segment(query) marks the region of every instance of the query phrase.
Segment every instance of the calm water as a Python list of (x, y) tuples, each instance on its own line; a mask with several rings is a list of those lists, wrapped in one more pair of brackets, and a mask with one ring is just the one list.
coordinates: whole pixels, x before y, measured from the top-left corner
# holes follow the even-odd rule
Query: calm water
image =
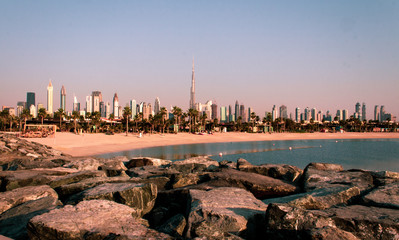
[[(356, 168), (359, 169), (399, 171), (399, 139), (369, 139), (365, 140), (301, 140), (279, 141), (243, 142), (236, 142), (180, 145), (140, 149), (109, 154), (99, 155), (99, 157), (109, 158), (116, 156), (123, 156), (132, 157), (143, 156), (173, 160), (184, 159), (192, 156), (207, 155), (218, 161), (224, 160), (235, 161), (239, 158), (243, 158), (254, 164), (263, 164), (267, 163), (286, 164), (294, 165), (303, 168), (310, 162), (321, 162), (341, 164), (346, 169)], [(218, 156), (220, 152), (224, 155), (222, 157)]]

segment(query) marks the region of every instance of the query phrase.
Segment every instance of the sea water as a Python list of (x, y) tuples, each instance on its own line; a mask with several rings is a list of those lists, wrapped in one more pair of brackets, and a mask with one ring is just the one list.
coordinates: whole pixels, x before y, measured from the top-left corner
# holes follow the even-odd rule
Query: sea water
[(257, 165), (270, 163), (277, 164), (286, 164), (293, 165), (303, 168), (310, 162), (319, 162), (341, 164), (346, 169), (386, 170), (399, 172), (399, 139), (350, 139), (342, 140), (338, 139), (330, 140), (290, 140), (268, 141), (236, 142), (178, 145), (138, 149), (114, 153), (99, 155), (99, 157), (108, 158), (116, 156), (126, 156), (129, 158), (142, 156), (173, 160), (177, 160), (184, 159), (195, 156), (211, 156), (212, 159), (219, 161), (226, 160), (231, 161), (235, 161), (239, 158), (243, 158), (253, 164)]

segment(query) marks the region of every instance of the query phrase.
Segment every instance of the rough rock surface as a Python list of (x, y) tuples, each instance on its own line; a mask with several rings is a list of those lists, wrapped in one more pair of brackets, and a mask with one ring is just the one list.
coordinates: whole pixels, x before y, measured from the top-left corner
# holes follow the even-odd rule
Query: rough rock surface
[(82, 171), (74, 173), (61, 177), (60, 177), (50, 182), (49, 185), (54, 188), (67, 184), (78, 182), (85, 179), (88, 179), (96, 177), (106, 177), (106, 176), (105, 172), (101, 171)]
[(94, 171), (98, 170), (101, 165), (100, 161), (94, 158), (82, 158), (84, 159), (79, 158), (75, 160), (69, 162), (62, 166), (68, 168), (72, 168), (77, 169), (81, 171)]
[(15, 190), (4, 192), (0, 192), (0, 214), (14, 207), (22, 204), (26, 202), (31, 201), (37, 200), (41, 198), (48, 197), (53, 198), (55, 204), (58, 200), (58, 196), (56, 192), (52, 188), (47, 185), (43, 185), (41, 186), (31, 186), (14, 189)]
[(171, 164), (171, 168), (172, 168), (182, 173), (190, 173), (206, 171), (216, 169), (220, 166), (218, 162), (207, 157), (193, 157), (195, 158), (190, 158), (185, 160), (177, 161), (176, 161)]
[(28, 228), (28, 234), (31, 239), (122, 239), (170, 239), (171, 237), (163, 233), (150, 229), (132, 216), (136, 210), (125, 205), (116, 203), (111, 201), (101, 200), (92, 200), (90, 201), (84, 201), (75, 206), (68, 205), (60, 209), (56, 209), (49, 212), (33, 218), (29, 221)]
[(286, 203), (290, 206), (295, 207), (306, 209), (325, 209), (330, 208), (336, 205), (348, 204), (350, 200), (360, 195), (360, 190), (356, 187), (330, 187), (332, 188), (318, 189), (314, 190), (311, 192), (297, 194), (279, 198), (267, 199), (262, 202), (267, 204), (272, 203)]
[(281, 181), (281, 180), (265, 176), (253, 173), (239, 171), (232, 169), (222, 169), (218, 172), (213, 172), (208, 174), (211, 180), (223, 180), (227, 182), (232, 186), (237, 187), (242, 187), (242, 186), (254, 194), (256, 198), (262, 199), (289, 195), (298, 192), (299, 189), (294, 185)]
[(185, 217), (181, 214), (177, 214), (168, 220), (162, 225), (158, 228), (156, 229), (159, 231), (167, 234), (173, 236), (178, 237), (182, 237), (183, 235), (184, 230), (186, 226), (186, 221)]
[(85, 200), (101, 199), (114, 201), (120, 203), (127, 205), (131, 207), (135, 210), (134, 216), (141, 217), (145, 214), (149, 212), (154, 206), (157, 195), (157, 189), (155, 185), (151, 184), (120, 183), (105, 183), (90, 189), (88, 189), (78, 194), (73, 196), (69, 199), (68, 203), (76, 203)]
[(196, 190), (189, 190), (191, 206), (188, 216), (188, 224), (187, 237), (203, 237), (219, 235), (224, 237), (226, 233), (242, 234), (247, 228), (248, 220), (258, 214), (263, 214), (267, 206), (256, 198), (249, 192), (243, 189), (235, 188), (219, 188), (208, 191)]
[(240, 172), (241, 171), (250, 172), (259, 174), (275, 178), (290, 182), (297, 182), (300, 178), (303, 172), (302, 170), (295, 166), (288, 165), (284, 164), (264, 164), (259, 166), (253, 165), (246, 165), (239, 167)]
[(399, 209), (399, 182), (396, 182), (391, 184), (379, 187), (375, 189), (366, 195), (365, 195), (363, 199), (365, 203), (371, 205), (375, 206), (382, 207), (394, 208)]

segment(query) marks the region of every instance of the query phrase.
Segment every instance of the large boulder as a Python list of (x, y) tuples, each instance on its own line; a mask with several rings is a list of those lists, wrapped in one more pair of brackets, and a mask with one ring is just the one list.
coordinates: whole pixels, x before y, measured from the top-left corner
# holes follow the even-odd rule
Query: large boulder
[(376, 171), (371, 173), (374, 178), (374, 181), (377, 186), (381, 186), (397, 182), (399, 182), (399, 174), (398, 172), (386, 171)]
[(147, 166), (138, 167), (134, 168), (131, 168), (127, 171), (126, 172), (129, 176), (133, 177), (137, 177), (145, 179), (145, 178), (160, 177), (170, 177), (174, 174), (178, 174), (181, 173), (174, 169), (168, 168), (170, 167), (160, 166), (149, 165)]
[(68, 205), (60, 209), (56, 209), (44, 214), (35, 217), (30, 220), (28, 224), (28, 232), (30, 239), (56, 239), (60, 240), (65, 239), (121, 239), (170, 239), (171, 237), (163, 233), (150, 229), (132, 216), (136, 210), (126, 205), (116, 203), (112, 201), (102, 200), (92, 200), (90, 201), (84, 201), (75, 206)]
[(360, 195), (360, 190), (356, 187), (349, 187), (340, 186), (328, 188), (318, 189), (309, 192), (296, 194), (284, 197), (279, 198), (267, 199), (263, 201), (265, 204), (276, 203), (287, 203), (289, 206), (294, 207), (306, 209), (326, 209), (336, 205), (348, 204), (352, 200)]
[(188, 159), (179, 161), (175, 161), (171, 164), (171, 168), (176, 170), (182, 173), (188, 174), (189, 173), (200, 172), (213, 170), (218, 168), (219, 167), (219, 163), (217, 161), (213, 160), (208, 157), (194, 157)]
[[(267, 233), (275, 239), (311, 239), (311, 235), (315, 236), (316, 233), (327, 227), (343, 230), (345, 235), (353, 235), (358, 238), (363, 239), (395, 239), (399, 234), (399, 210), (383, 208), (379, 208), (356, 205), (337, 207), (324, 210), (308, 210), (292, 207), (285, 204), (275, 204), (273, 203), (268, 205), (266, 213), (266, 221)], [(337, 234), (333, 237), (339, 238)]]
[(244, 167), (240, 167), (239, 170), (242, 171), (250, 172), (259, 174), (279, 179), (290, 182), (297, 182), (300, 178), (303, 172), (304, 171), (299, 168), (291, 165), (281, 164), (264, 164), (259, 166), (253, 165), (244, 165)]
[(267, 206), (259, 200), (254, 197), (251, 193), (243, 189), (235, 188), (219, 188), (208, 191), (196, 190), (189, 190), (190, 200), (190, 208), (188, 216), (188, 222), (187, 237), (214, 237), (218, 236), (222, 238), (226, 236), (226, 234), (231, 233), (240, 235), (243, 234), (248, 227), (249, 220), (253, 218), (256, 215), (263, 214)]
[(362, 192), (366, 191), (370, 189), (374, 186), (373, 182), (373, 178), (371, 173), (365, 171), (359, 170), (343, 171), (341, 165), (320, 163), (311, 163), (305, 168), (302, 179), (302, 185), (305, 192), (311, 191), (315, 189), (326, 188), (340, 186), (355, 186), (359, 188)]
[(74, 173), (61, 177), (60, 177), (50, 182), (49, 185), (54, 188), (64, 185), (81, 181), (85, 179), (88, 179), (98, 177), (106, 177), (106, 176), (105, 172), (101, 171), (82, 171)]
[(394, 208), (399, 209), (399, 182), (395, 182), (397, 183), (392, 183), (388, 185), (378, 187), (363, 197), (363, 199), (366, 204), (375, 206), (382, 207)]
[(101, 165), (100, 161), (94, 158), (82, 158), (84, 159), (79, 158), (65, 164), (63, 167), (78, 169), (80, 171), (94, 171), (99, 170), (99, 169)]
[(58, 196), (56, 192), (52, 188), (47, 185), (43, 185), (41, 186), (29, 186), (15, 189), (11, 191), (4, 192), (0, 192), (0, 214), (14, 207), (22, 204), (26, 202), (31, 201), (37, 200), (41, 198), (48, 197), (53, 198), (55, 204), (58, 200)]
[(113, 201), (127, 205), (131, 207), (135, 210), (134, 216), (141, 217), (153, 209), (157, 195), (157, 187), (153, 184), (146, 184), (124, 183), (105, 183), (84, 191), (71, 197), (68, 201), (68, 203), (76, 203), (85, 200), (101, 199), (105, 200), (109, 200)]
[(100, 166), (97, 168), (100, 170), (104, 170), (107, 174), (108, 177), (121, 176), (125, 176), (126, 174), (125, 172), (127, 169), (124, 163), (126, 160), (127, 162), (127, 158), (122, 156), (123, 157), (117, 157), (110, 159), (102, 159), (101, 162)]
[(3, 166), (3, 170), (10, 171), (23, 170), (39, 168), (52, 168), (61, 167), (66, 161), (67, 163), (67, 158), (63, 157), (57, 158), (34, 158), (26, 156), (19, 156), (17, 157), (13, 156), (8, 163)]
[(171, 188), (179, 188), (183, 187), (197, 184), (200, 180), (200, 178), (199, 174), (195, 173), (191, 173), (187, 174), (176, 174), (172, 175), (171, 180)]
[(158, 231), (165, 233), (172, 236), (178, 237), (182, 237), (186, 226), (186, 221), (185, 217), (182, 214), (178, 214), (167, 220), (164, 224), (157, 228)]
[(50, 182), (69, 174), (76, 173), (77, 171), (76, 169), (62, 168), (54, 168), (50, 169), (34, 169), (28, 170), (8, 171), (4, 171), (0, 172), (0, 191), (6, 191), (21, 187), (28, 186), (33, 186), (49, 184)]
[[(244, 188), (248, 190), (252, 193), (259, 199), (264, 199), (268, 198), (285, 196), (296, 193), (299, 191), (298, 187), (292, 184), (284, 182), (284, 181), (266, 176), (258, 174), (223, 168), (219, 170), (221, 171), (208, 173), (208, 177), (209, 177), (211, 181), (220, 180), (223, 182), (215, 182), (216, 184), (220, 184), (224, 185), (226, 183), (233, 187), (237, 187)], [(209, 183), (203, 183), (206, 184), (211, 184)]]

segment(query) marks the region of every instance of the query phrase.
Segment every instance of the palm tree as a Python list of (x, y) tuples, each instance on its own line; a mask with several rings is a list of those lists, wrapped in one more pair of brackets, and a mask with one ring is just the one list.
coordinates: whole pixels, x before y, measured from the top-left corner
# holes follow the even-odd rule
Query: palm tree
[(256, 117), (257, 117), (255, 112), (252, 112), (250, 115), (251, 121), (252, 119), (253, 127), (255, 127), (255, 123)]
[(190, 132), (192, 132), (192, 128), (193, 122), (195, 125), (195, 116), (198, 114), (195, 112), (198, 112), (194, 109), (190, 108), (188, 111), (188, 115), (190, 119)]
[(24, 119), (24, 130), (26, 127), (26, 123), (27, 119), (31, 117), (30, 111), (28, 109), (24, 109), (21, 115), (21, 119)]
[(9, 111), (10, 110), (6, 109), (2, 111), (1, 110), (0, 115), (1, 119), (3, 123), (4, 129), (5, 132), (6, 130), (6, 123), (9, 117), (10, 116)]
[(159, 110), (161, 111), (159, 112), (161, 117), (162, 123), (162, 133), (164, 133), (165, 122), (166, 114), (167, 116), (167, 111), (165, 107), (163, 107)]
[(41, 119), (41, 124), (43, 125), (44, 116), (45, 118), (47, 114), (45, 109), (44, 108), (40, 108), (38, 112), (38, 117), (42, 118)]
[(202, 124), (203, 128), (204, 132), (205, 131), (207, 116), (208, 115), (204, 112), (200, 117), (200, 120)]
[(176, 106), (174, 106), (172, 112), (175, 118), (176, 124), (180, 124), (180, 120), (179, 122), (181, 115), (182, 117), (182, 109)]
[(130, 107), (126, 106), (123, 111), (123, 117), (125, 118), (126, 122), (126, 136), (128, 136), (128, 128), (129, 118), (132, 113), (131, 114), (131, 110)]
[(65, 116), (65, 112), (64, 112), (63, 108), (59, 108), (56, 113), (56, 114), (59, 118), (60, 130), (61, 133), (61, 129), (62, 125), (61, 127), (62, 122), (62, 118)]
[(77, 131), (77, 119), (81, 118), (80, 117), (80, 115), (78, 111), (73, 111), (72, 113), (72, 117), (74, 120), (74, 124), (75, 134), (79, 133)]
[(98, 132), (98, 127), (99, 129), (98, 125), (100, 121), (101, 116), (100, 112), (96, 111), (91, 114), (91, 119), (95, 127), (96, 133)]

